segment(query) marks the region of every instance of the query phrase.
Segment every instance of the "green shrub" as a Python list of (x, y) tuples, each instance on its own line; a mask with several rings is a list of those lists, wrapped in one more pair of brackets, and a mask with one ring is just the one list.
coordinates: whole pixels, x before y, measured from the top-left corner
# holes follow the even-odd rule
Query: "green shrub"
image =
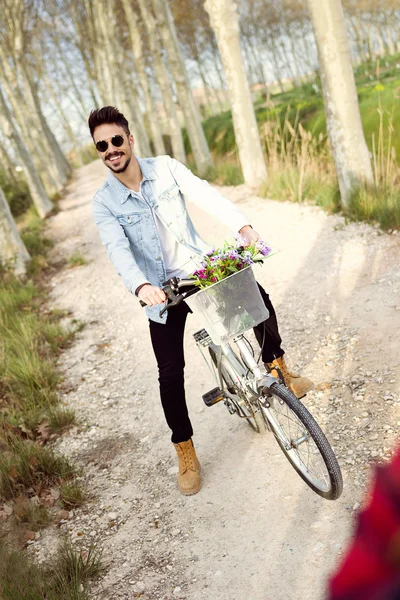
[(71, 268), (73, 267), (85, 265), (87, 264), (87, 260), (85, 258), (79, 251), (75, 251), (68, 259), (68, 263)]
[(14, 174), (15, 180), (14, 182), (5, 172), (0, 170), (0, 186), (2, 189), (9, 204), (11, 212), (15, 218), (16, 218), (25, 213), (32, 205), (32, 200), (26, 180), (23, 177), (16, 173)]
[(17, 525), (24, 525), (31, 531), (38, 531), (51, 523), (52, 518), (48, 510), (43, 506), (35, 504), (27, 500), (14, 504), (14, 520)]
[(60, 432), (76, 424), (76, 417), (75, 412), (71, 409), (67, 409), (56, 407), (57, 408), (50, 409), (47, 413), (48, 422), (48, 426), (51, 432)]
[(384, 229), (400, 229), (400, 185), (397, 189), (393, 187), (386, 188), (380, 187), (375, 187), (369, 188), (363, 187), (351, 196), (348, 210), (344, 212), (352, 219), (378, 223)]
[(50, 565), (37, 566), (20, 551), (12, 551), (4, 542), (0, 540), (0, 591), (2, 600), (88, 600), (88, 592), (85, 588), (90, 581), (95, 579), (103, 570), (100, 551), (92, 546), (87, 552), (81, 552), (65, 541), (55, 557), (54, 563)]
[(65, 508), (69, 509), (81, 506), (84, 502), (86, 498), (86, 494), (85, 493), (79, 484), (74, 482), (63, 484), (60, 489), (60, 496)]
[(51, 449), (39, 445), (29, 440), (25, 440), (9, 433), (6, 437), (6, 449), (0, 456), (0, 499), (5, 500), (16, 497), (32, 486), (37, 484), (48, 485), (56, 484), (72, 478), (75, 474), (76, 470), (65, 457), (56, 455)]

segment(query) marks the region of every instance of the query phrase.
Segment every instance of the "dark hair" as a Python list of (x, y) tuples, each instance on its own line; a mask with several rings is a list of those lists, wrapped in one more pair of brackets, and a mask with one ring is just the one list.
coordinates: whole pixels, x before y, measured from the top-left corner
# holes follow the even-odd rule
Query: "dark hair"
[(101, 125), (106, 124), (116, 124), (123, 128), (127, 135), (130, 135), (129, 125), (127, 120), (121, 112), (116, 107), (111, 106), (107, 106), (91, 110), (88, 120), (88, 124), (92, 138), (94, 133), (95, 128)]

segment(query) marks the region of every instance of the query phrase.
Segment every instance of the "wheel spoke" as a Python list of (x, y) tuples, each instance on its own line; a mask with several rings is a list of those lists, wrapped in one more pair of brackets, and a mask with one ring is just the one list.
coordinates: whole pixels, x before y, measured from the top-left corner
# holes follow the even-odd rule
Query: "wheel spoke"
[(330, 479), (328, 471), (322, 456), (319, 450), (307, 429), (303, 423), (285, 402), (282, 405), (277, 397), (271, 404), (270, 410), (274, 413), (276, 420), (280, 426), (281, 434), (290, 448), (287, 452), (296, 466), (320, 489), (329, 491), (330, 485)]

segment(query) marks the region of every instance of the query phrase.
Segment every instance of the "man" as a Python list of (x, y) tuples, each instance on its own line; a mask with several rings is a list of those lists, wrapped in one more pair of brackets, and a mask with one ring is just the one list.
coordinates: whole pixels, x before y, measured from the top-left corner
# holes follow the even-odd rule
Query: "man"
[[(168, 156), (142, 159), (134, 156), (134, 140), (127, 121), (117, 108), (108, 106), (92, 111), (87, 122), (99, 156), (111, 172), (93, 200), (93, 215), (103, 243), (114, 266), (128, 289), (147, 305), (146, 311), (149, 321), (151, 340), (158, 366), (161, 401), (179, 461), (178, 485), (181, 492), (187, 495), (198, 493), (200, 486), (199, 464), (191, 438), (193, 433), (186, 405), (184, 385), (184, 362), (183, 339), (185, 323), (189, 308), (184, 302), (160, 318), (159, 310), (166, 297), (161, 287), (163, 282), (174, 276), (185, 278), (198, 267), (199, 260), (208, 248), (197, 232), (186, 210), (186, 200), (190, 200), (207, 212), (220, 220), (245, 239), (246, 246), (259, 239), (245, 215), (213, 188), (190, 172), (185, 166)], [(290, 373), (285, 363), (274, 309), (265, 291), (259, 287), (270, 314), (268, 320), (254, 329), (260, 346), (264, 338), (262, 358), (273, 375), (277, 375), (275, 368), (279, 368), (287, 385), (298, 397), (302, 397), (313, 385), (310, 380)]]

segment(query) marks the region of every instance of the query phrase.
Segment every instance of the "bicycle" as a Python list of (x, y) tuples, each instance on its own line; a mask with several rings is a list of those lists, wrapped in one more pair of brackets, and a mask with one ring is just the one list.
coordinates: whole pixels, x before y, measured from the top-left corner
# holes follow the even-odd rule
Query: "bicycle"
[[(312, 415), (299, 399), (285, 386), (283, 377), (277, 378), (268, 373), (262, 365), (256, 360), (250, 343), (243, 333), (268, 317), (268, 312), (264, 305), (257, 314), (254, 302), (247, 313), (247, 317), (243, 319), (243, 298), (235, 310), (231, 310), (235, 301), (225, 294), (229, 301), (226, 305), (235, 317), (226, 319), (225, 313), (221, 319), (220, 301), (215, 302), (206, 291), (231, 280), (241, 273), (242, 285), (236, 289), (246, 289), (253, 299), (256, 288), (251, 287), (255, 281), (252, 270), (248, 267), (204, 290), (194, 286), (193, 279), (172, 278), (162, 285), (168, 302), (160, 311), (160, 315), (185, 300), (193, 312), (202, 312), (203, 316), (208, 318), (208, 330), (202, 329), (194, 333), (195, 342), (212, 373), (217, 385), (202, 397), (208, 407), (222, 401), (230, 413), (246, 420), (255, 432), (271, 431), (288, 460), (300, 476), (313, 491), (325, 499), (335, 500), (340, 497), (343, 487), (342, 474), (336, 457), (325, 435)], [(205, 300), (196, 306), (195, 297), (200, 292)], [(214, 326), (217, 312), (219, 329)], [(251, 277), (243, 278), (250, 269)], [(231, 345), (232, 340), (236, 345), (238, 352)], [(230, 291), (235, 295), (235, 288), (231, 286)], [(213, 311), (210, 318), (210, 305)], [(235, 323), (232, 330), (232, 319)]]

